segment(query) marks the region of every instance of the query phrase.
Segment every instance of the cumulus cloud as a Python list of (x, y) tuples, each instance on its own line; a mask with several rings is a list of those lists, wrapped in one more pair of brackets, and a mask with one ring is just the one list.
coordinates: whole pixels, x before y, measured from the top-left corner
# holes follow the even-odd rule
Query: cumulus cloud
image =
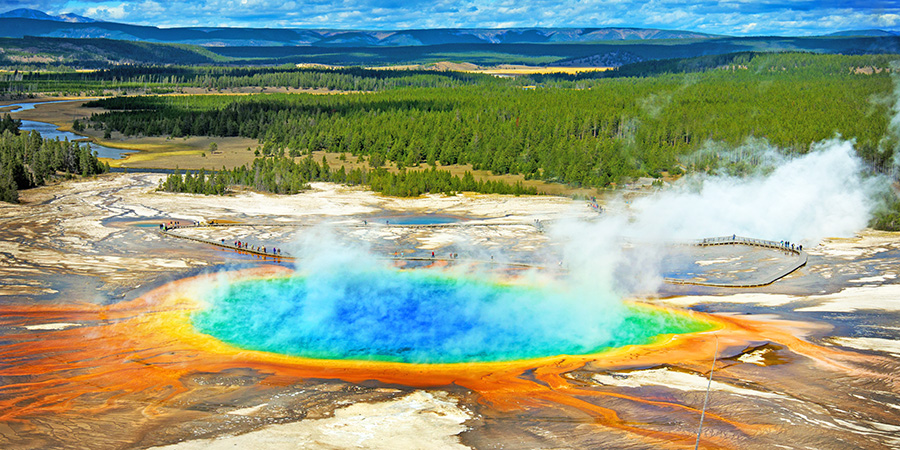
[(900, 20), (900, 15), (896, 14), (882, 14), (877, 17), (877, 22), (883, 26), (889, 27), (893, 27), (897, 25)]
[(107, 21), (124, 19), (130, 15), (126, 13), (126, 4), (122, 3), (115, 5), (101, 5), (90, 7), (85, 10), (83, 15), (100, 20), (105, 20)]
[(320, 27), (354, 29), (389, 29), (451, 27), (595, 27), (620, 26), (677, 29), (729, 35), (813, 35), (852, 29), (881, 28), (900, 29), (900, 6), (894, 2), (874, 2), (859, 0), (731, 0), (686, 2), (682, 0), (562, 0), (534, 0), (526, 3), (506, 0), (432, 0), (410, 1), (386, 0), (292, 0), (288, 2), (272, 0), (188, 0), (119, 2), (106, 0), (8, 0), (3, 3), (8, 9), (31, 8), (54, 14), (70, 12), (100, 19), (163, 27), (223, 24), (236, 27)]

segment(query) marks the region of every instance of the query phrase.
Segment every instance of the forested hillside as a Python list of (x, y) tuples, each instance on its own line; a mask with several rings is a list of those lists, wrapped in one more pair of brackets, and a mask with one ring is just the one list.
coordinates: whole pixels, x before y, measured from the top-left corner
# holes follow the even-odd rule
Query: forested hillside
[(43, 38), (25, 37), (23, 38), (0, 38), (0, 66), (13, 70), (20, 69), (24, 70), (76, 68), (81, 69), (101, 68), (122, 64), (207, 64), (229, 60), (204, 48), (192, 45), (172, 44), (105, 39)]
[(569, 65), (573, 61), (607, 60), (617, 66), (624, 63), (611, 55), (627, 53), (636, 61), (646, 61), (752, 51), (763, 52), (803, 51), (824, 54), (865, 54), (900, 53), (900, 37), (896, 36), (878, 37), (736, 37), (732, 38), (611, 41), (576, 43), (508, 43), (500, 44), (482, 43), (384, 47), (373, 47), (362, 44), (342, 48), (307, 46), (248, 47), (216, 47), (211, 49), (221, 56), (256, 64), (313, 63), (341, 65), (371, 65), (416, 64), (444, 61), (468, 62), (483, 65), (511, 64), (548, 65)]
[(643, 78), (582, 78), (525, 90), (518, 83), (477, 83), (449, 88), (398, 88), (380, 92), (329, 96), (302, 95), (200, 96), (113, 98), (92, 103), (115, 111), (91, 117), (90, 125), (131, 135), (214, 136), (242, 136), (260, 139), (264, 155), (300, 155), (319, 150), (365, 155), (373, 168), (392, 163), (404, 167), (426, 164), (472, 164), (474, 168), (584, 186), (607, 186), (627, 178), (688, 170), (705, 170), (716, 161), (697, 161), (684, 157), (713, 141), (736, 146), (750, 137), (763, 139), (787, 152), (805, 153), (811, 143), (839, 135), (855, 141), (860, 154), (876, 168), (886, 168), (893, 150), (878, 147), (887, 130), (889, 102), (871, 102), (892, 93), (891, 76), (885, 71), (859, 71), (852, 68), (886, 65), (887, 58), (788, 54), (749, 56), (746, 63), (686, 74), (666, 74)]

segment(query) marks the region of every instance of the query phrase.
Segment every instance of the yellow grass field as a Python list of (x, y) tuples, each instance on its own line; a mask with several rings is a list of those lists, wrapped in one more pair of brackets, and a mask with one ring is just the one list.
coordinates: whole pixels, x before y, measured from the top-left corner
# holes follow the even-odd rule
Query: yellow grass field
[(586, 72), (604, 71), (612, 69), (609, 67), (541, 67), (519, 66), (508, 67), (486, 68), (466, 71), (468, 72), (495, 75), (508, 75), (512, 76), (519, 75), (560, 73), (569, 74), (576, 74)]

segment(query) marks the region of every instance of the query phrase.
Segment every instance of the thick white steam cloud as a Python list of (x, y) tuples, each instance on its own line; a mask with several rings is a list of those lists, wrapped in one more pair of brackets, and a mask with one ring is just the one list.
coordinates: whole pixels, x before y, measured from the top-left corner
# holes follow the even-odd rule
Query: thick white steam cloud
[[(717, 153), (718, 158), (730, 159), (739, 153), (740, 161), (753, 161), (753, 174), (742, 176), (718, 175), (695, 175), (686, 177), (670, 187), (630, 201), (620, 199), (612, 203), (598, 220), (556, 223), (549, 232), (560, 247), (569, 272), (569, 282), (588, 292), (613, 292), (619, 296), (655, 292), (662, 281), (661, 264), (666, 251), (662, 246), (654, 245), (733, 235), (777, 241), (783, 240), (813, 246), (828, 237), (848, 237), (866, 227), (877, 204), (878, 195), (889, 185), (885, 177), (872, 175), (854, 150), (852, 141), (833, 139), (813, 145), (807, 154), (789, 159), (760, 141), (750, 141), (741, 148)], [(622, 245), (635, 244), (632, 249), (624, 251)]]
[(834, 139), (812, 145), (810, 153), (789, 160), (777, 161), (774, 170), (765, 174), (741, 178), (730, 176), (705, 176), (689, 177), (671, 189), (634, 201), (630, 208), (632, 219), (625, 234), (639, 239), (665, 241), (732, 235), (815, 244), (825, 237), (848, 237), (865, 227), (876, 204), (873, 198), (886, 184), (883, 178), (867, 175), (864, 164), (856, 155), (852, 142)]

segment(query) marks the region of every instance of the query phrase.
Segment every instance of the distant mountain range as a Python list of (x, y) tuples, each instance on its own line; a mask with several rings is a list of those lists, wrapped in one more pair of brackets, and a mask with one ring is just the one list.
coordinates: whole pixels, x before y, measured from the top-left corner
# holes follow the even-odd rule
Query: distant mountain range
[(68, 38), (101, 38), (136, 41), (191, 44), (213, 47), (248, 46), (302, 46), (347, 47), (412, 46), (450, 44), (486, 44), (573, 43), (618, 40), (701, 39), (718, 37), (714, 35), (687, 31), (633, 28), (520, 28), (498, 29), (435, 29), (386, 31), (311, 29), (228, 28), (216, 27), (163, 28), (98, 21), (72, 14), (52, 16), (40, 11), (28, 9), (17, 9), (0, 14), (0, 37), (22, 38), (26, 36)]
[(71, 14), (52, 16), (36, 10), (20, 9), (0, 14), (0, 67), (35, 67), (63, 65), (79, 68), (96, 68), (122, 64), (319, 64), (343, 66), (427, 65), (445, 61), (470, 63), (480, 65), (516, 64), (544, 66), (614, 67), (637, 62), (747, 52), (796, 51), (845, 54), (900, 53), (900, 33), (881, 30), (854, 30), (816, 37), (783, 37), (773, 36), (741, 37), (719, 36), (683, 31), (630, 28), (543, 28), (407, 30), (391, 31), (233, 28), (160, 28), (99, 21)]
[(868, 29), (864, 30), (851, 30), (831, 33), (826, 36), (845, 37), (877, 37), (900, 36), (900, 32), (877, 29)]
[[(320, 29), (203, 27), (163, 28), (99, 21), (69, 13), (55, 16), (34, 9), (16, 9), (0, 14), (0, 37), (22, 38), (26, 36), (64, 38), (100, 38), (131, 41), (189, 44), (211, 47), (269, 47), (292, 46), (335, 47), (399, 47), (456, 44), (532, 44), (555, 43), (591, 43), (615, 41), (680, 40), (698, 40), (727, 37), (687, 31), (638, 28), (578, 28), (430, 29), (385, 31)], [(896, 32), (880, 30), (858, 30), (833, 33), (828, 36), (843, 37), (876, 37), (897, 36)]]
[(49, 15), (41, 11), (30, 9), (20, 8), (0, 14), (0, 18), (23, 19), (29, 19), (73, 23), (92, 23), (97, 22), (96, 20), (71, 13), (67, 13), (56, 16)]

